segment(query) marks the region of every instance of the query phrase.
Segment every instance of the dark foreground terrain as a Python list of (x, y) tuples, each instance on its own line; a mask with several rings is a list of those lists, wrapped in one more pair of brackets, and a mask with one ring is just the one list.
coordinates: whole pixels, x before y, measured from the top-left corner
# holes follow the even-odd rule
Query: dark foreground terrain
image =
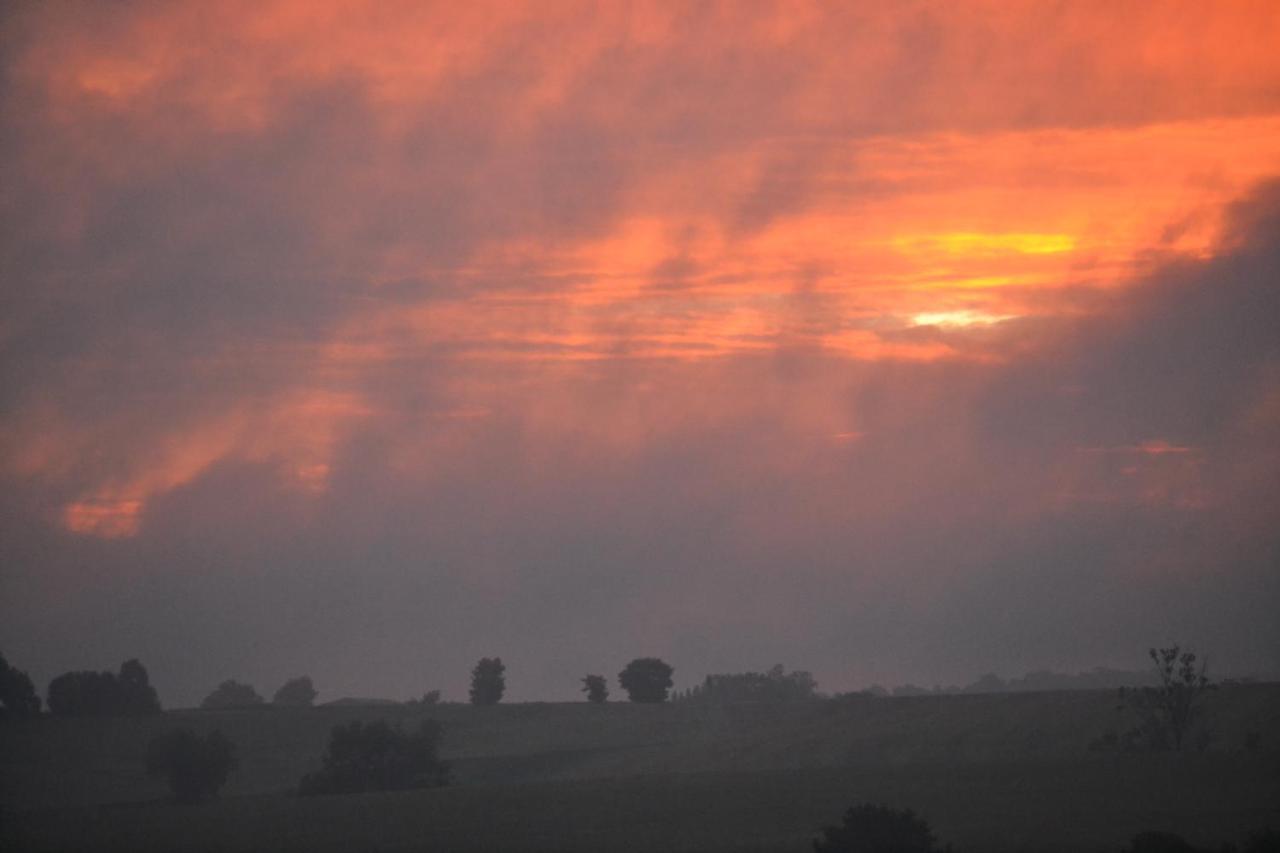
[[(1139, 830), (1166, 829), (1208, 848), (1240, 840), (1252, 830), (1280, 824), (1280, 684), (1223, 688), (1210, 696), (1209, 719), (1214, 738), (1205, 750), (1189, 754), (1125, 754), (1089, 748), (1105, 732), (1122, 727), (1113, 692), (1093, 692), (837, 700), (772, 706), (526, 704), (479, 708), (449, 705), (427, 710), (391, 707), (167, 713), (156, 718), (8, 720), (0, 729), (1, 850), (308, 851), (807, 851), (816, 833), (856, 800), (913, 808), (928, 819), (942, 842), (964, 851), (1118, 851)], [(354, 719), (386, 719), (410, 725), (426, 714), (444, 722), (444, 754), (455, 764), (455, 785), (436, 790), (301, 798), (291, 792), (302, 774), (317, 767), (332, 725)], [(162, 784), (145, 776), (142, 757), (151, 736), (178, 725), (221, 730), (236, 744), (240, 765), (218, 800), (195, 806), (172, 805)]]

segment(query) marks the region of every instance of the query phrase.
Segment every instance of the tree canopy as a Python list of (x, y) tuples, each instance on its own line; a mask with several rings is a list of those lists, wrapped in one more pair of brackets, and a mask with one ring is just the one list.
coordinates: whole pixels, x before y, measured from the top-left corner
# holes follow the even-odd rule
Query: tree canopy
[(137, 659), (130, 659), (122, 664), (118, 675), (110, 672), (81, 671), (64, 673), (50, 682), (47, 699), (50, 712), (59, 715), (122, 715), (159, 713), (161, 708), (157, 693), (150, 684), (147, 671)]
[(201, 708), (209, 710), (243, 708), (258, 706), (264, 704), (264, 700), (251, 685), (239, 683), (231, 678), (222, 683), (202, 701)]
[(630, 701), (637, 703), (661, 703), (667, 699), (668, 691), (673, 685), (673, 668), (659, 658), (648, 657), (634, 659), (619, 673), (618, 678), (620, 684), (627, 693)]
[(582, 679), (583, 686), (582, 691), (586, 693), (588, 701), (592, 703), (603, 703), (607, 702), (609, 693), (606, 678), (601, 675), (589, 674)]
[(316, 697), (318, 695), (309, 676), (301, 676), (289, 680), (278, 689), (273, 696), (272, 703), (276, 705), (300, 707), (309, 707), (313, 705)]
[(501, 702), (505, 689), (505, 667), (499, 657), (481, 659), (472, 670), (470, 693), (470, 702), (474, 705), (492, 705)]
[(0, 717), (18, 717), (38, 715), (41, 709), (41, 700), (35, 691), (33, 683), (27, 673), (12, 667), (4, 657), (0, 654)]

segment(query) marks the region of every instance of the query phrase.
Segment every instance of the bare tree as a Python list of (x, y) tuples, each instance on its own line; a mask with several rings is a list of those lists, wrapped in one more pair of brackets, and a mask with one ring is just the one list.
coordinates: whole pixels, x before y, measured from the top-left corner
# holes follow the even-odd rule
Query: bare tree
[(1160, 682), (1158, 686), (1126, 689), (1121, 689), (1121, 702), (1139, 715), (1139, 722), (1129, 739), (1139, 741), (1148, 748), (1182, 750), (1189, 733), (1201, 714), (1203, 695), (1214, 687), (1206, 674), (1206, 662), (1202, 661), (1197, 667), (1197, 655), (1176, 645), (1166, 648), (1151, 648), (1148, 654), (1154, 665)]

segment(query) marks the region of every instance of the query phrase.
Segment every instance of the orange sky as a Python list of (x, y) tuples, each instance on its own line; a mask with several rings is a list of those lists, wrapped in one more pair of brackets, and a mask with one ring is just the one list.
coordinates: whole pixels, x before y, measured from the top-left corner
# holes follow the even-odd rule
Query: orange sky
[[(133, 534), (147, 499), (192, 479), (220, 458), (281, 456), (311, 488), (323, 488), (333, 436), (369, 413), (357, 390), (335, 390), (327, 375), (357, 373), (415, 347), (455, 345), (461, 358), (497, 360), (700, 359), (802, 346), (856, 359), (1003, 358), (999, 352), (883, 333), (932, 325), (951, 330), (1079, 309), (1076, 288), (1121, 287), (1158, 253), (1212, 254), (1223, 205), (1261, 178), (1279, 171), (1280, 15), (1272, 4), (1073, 4), (1051, 22), (1038, 4), (938, 5), (835, 13), (816, 4), (783, 3), (746, 15), (731, 4), (680, 11), (657, 3), (587, 14), (573, 5), (460, 9), (387, 4), (263, 4), (159, 8), (120, 18), (75, 7), (32, 16), (15, 72), (41, 98), (54, 146), (30, 154), (52, 190), (85, 169), (107, 182), (125, 182), (183, 164), (202, 145), (244, 145), (280, 132), (299, 94), (324, 85), (346, 86), (362, 100), (359, 152), (325, 151), (301, 136), (297, 157), (325, 159), (319, 186), (267, 186), (260, 189), (299, 214), (317, 250), (289, 259), (299, 273), (347, 274), (365, 294), (308, 354), (296, 388), (251, 414), (234, 411), (160, 430), (169, 453), (121, 461), (115, 474), (89, 479), (63, 516), (72, 530), (109, 536)], [(376, 226), (388, 201), (406, 218), (452, 178), (414, 145), (424, 122), (454, 122), (461, 144), (484, 148), (461, 176), (467, 244), (442, 250), (409, 221)], [(26, 473), (56, 475), (51, 459), (94, 442), (48, 411), (21, 430), (9, 463)], [(448, 296), (379, 304), (386, 282), (442, 280)], [(54, 227), (71, 241), (84, 214), (73, 188)], [(575, 193), (602, 207), (565, 226), (546, 205), (574, 204)], [(94, 137), (98, 123), (125, 125), (125, 149)], [(539, 186), (541, 168), (585, 186)], [(563, 139), (543, 139), (556, 123), (578, 122)], [(279, 442), (249, 441), (268, 424)]]
[[(871, 514), (905, 509), (945, 481), (948, 456), (964, 457), (988, 439), (981, 404), (950, 399), (1054, 356), (1069, 330), (1104, 328), (1134, 307), (1127, 294), (1233, 251), (1231, 205), (1280, 172), (1280, 9), (1274, 2), (821, 4), (325, 3), (280, 1), (150, 5), (32, 4), (6, 19), (5, 304), (0, 330), (14, 373), (3, 419), (0, 474), (35, 491), (44, 522), (92, 541), (145, 538), (153, 509), (239, 464), (266, 471), (303, 524), (334, 496), (354, 448), (377, 444), (388, 481), (441, 491), (451, 466), (508, 426), (519, 434), (532, 481), (567, 449), (606, 468), (754, 418), (777, 419), (765, 465), (780, 477), (946, 414), (950, 432), (913, 452), (895, 443), (907, 480), (864, 496), (816, 479), (813, 493)], [(1015, 488), (1027, 513), (1108, 502), (1204, 508), (1227, 492), (1204, 450), (1157, 424), (1100, 445), (1087, 428), (1057, 437), (1062, 455)], [(844, 517), (830, 508), (800, 520), (740, 519), (747, 534), (781, 542)], [(822, 367), (788, 373), (791, 358)]]

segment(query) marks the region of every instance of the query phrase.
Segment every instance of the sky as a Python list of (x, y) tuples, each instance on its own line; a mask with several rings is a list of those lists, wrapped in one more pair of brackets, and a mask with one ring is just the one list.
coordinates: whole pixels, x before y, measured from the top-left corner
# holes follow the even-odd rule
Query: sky
[(1272, 2), (427, 3), (261, 0), (199, 3), (12, 3), (0, 10), (0, 650), (43, 688), (55, 674), (141, 658), (166, 705), (191, 705), (228, 677), (270, 693), (288, 677), (309, 673), (322, 696), (465, 697), (469, 669), (481, 655), (504, 658), (510, 700), (576, 700), (583, 674), (615, 675), (634, 656), (664, 657), (682, 688), (713, 672), (805, 668), (830, 692), (880, 683), (949, 684), (1040, 669), (1142, 668), (1148, 646), (1180, 643), (1208, 657), (1212, 673), (1280, 673), (1280, 51), (1280, 6)]

